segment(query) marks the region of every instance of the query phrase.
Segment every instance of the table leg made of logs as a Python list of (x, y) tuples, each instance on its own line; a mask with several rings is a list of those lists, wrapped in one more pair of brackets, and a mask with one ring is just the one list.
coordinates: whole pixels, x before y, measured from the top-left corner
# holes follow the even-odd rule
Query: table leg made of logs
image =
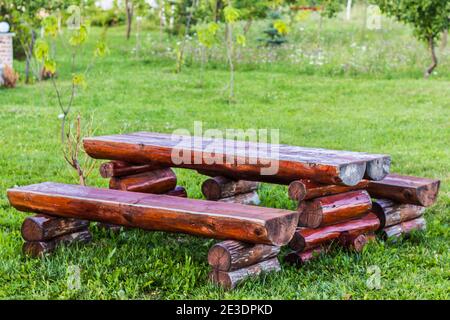
[(309, 180), (299, 180), (291, 183), (288, 190), (290, 198), (298, 202), (299, 220), (299, 226), (289, 244), (292, 251), (286, 255), (285, 260), (290, 263), (301, 265), (328, 251), (329, 244), (333, 242), (360, 253), (368, 241), (374, 239), (375, 232), (382, 240), (397, 239), (402, 236), (409, 236), (412, 232), (426, 230), (426, 222), (423, 216), (426, 207), (432, 205), (436, 201), (440, 182), (437, 180), (392, 174), (380, 181), (370, 181), (364, 180), (354, 186), (323, 185)]

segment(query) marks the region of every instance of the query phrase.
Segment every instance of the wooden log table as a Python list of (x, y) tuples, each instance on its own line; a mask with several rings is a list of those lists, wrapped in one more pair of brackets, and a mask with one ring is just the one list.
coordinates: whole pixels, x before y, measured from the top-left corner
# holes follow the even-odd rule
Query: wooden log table
[[(349, 186), (357, 185), (364, 178), (371, 180), (382, 180), (389, 172), (391, 157), (384, 155), (291, 146), (219, 139), (208, 139), (196, 137), (145, 132), (134, 133), (87, 138), (83, 141), (85, 150), (89, 156), (98, 159), (116, 160), (139, 165), (151, 165), (157, 167), (169, 167), (188, 168), (213, 177), (222, 176), (234, 180), (247, 180), (283, 184), (287, 184), (300, 179), (310, 179), (319, 183)], [(110, 175), (109, 171), (120, 169), (107, 168), (104, 174)], [(275, 163), (278, 169), (274, 172), (269, 172)]]

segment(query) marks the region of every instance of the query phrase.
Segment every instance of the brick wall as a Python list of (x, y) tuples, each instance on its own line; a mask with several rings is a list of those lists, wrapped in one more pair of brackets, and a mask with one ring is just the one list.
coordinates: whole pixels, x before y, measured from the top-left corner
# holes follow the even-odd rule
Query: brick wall
[(4, 34), (0, 34), (0, 64), (4, 64), (13, 67), (13, 42), (12, 44), (13, 34), (10, 33)]

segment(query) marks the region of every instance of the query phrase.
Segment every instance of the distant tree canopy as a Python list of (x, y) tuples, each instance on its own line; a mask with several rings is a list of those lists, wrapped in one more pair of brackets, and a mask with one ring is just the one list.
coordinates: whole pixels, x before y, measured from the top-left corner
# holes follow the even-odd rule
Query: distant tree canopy
[(450, 1), (446, 0), (372, 0), (372, 2), (378, 4), (382, 12), (390, 16), (394, 17), (399, 21), (411, 25), (413, 28), (415, 36), (420, 40), (427, 42), (432, 59), (432, 64), (425, 72), (425, 77), (429, 77), (438, 64), (437, 58), (435, 51), (436, 42), (444, 31), (448, 30), (450, 15)]

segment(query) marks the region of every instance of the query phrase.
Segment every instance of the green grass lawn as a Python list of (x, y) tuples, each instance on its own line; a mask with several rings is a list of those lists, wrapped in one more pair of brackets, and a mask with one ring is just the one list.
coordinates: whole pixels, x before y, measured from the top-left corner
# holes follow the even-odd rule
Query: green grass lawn
[[(194, 121), (202, 121), (204, 128), (279, 128), (281, 142), (296, 145), (392, 154), (392, 172), (442, 179), (439, 203), (425, 211), (428, 231), (397, 243), (372, 243), (360, 254), (349, 253), (338, 249), (300, 269), (283, 264), (282, 272), (247, 281), (232, 292), (226, 292), (208, 283), (207, 251), (215, 241), (184, 235), (155, 232), (127, 231), (115, 236), (93, 227), (94, 240), (90, 245), (58, 248), (56, 254), (40, 259), (28, 259), (21, 254), (20, 226), (25, 216), (9, 206), (6, 196), (6, 188), (46, 181), (77, 183), (76, 179), (63, 160), (59, 138), (59, 113), (50, 81), (27, 86), (21, 83), (15, 90), (0, 90), (0, 299), (39, 299), (219, 299), (265, 298), (285, 299), (450, 299), (450, 195), (449, 191), (450, 91), (449, 62), (445, 60), (438, 70), (438, 74), (427, 81), (421, 78), (423, 65), (413, 63), (391, 70), (387, 74), (376, 66), (374, 73), (363, 68), (350, 73), (335, 72), (341, 62), (331, 61), (322, 68), (277, 61), (263, 65), (247, 63), (239, 64), (236, 76), (236, 103), (229, 104), (223, 91), (229, 77), (224, 63), (217, 59), (207, 67), (203, 76), (197, 63), (189, 63), (180, 74), (174, 74), (174, 61), (148, 47), (137, 57), (130, 52), (134, 44), (125, 42), (122, 27), (108, 31), (111, 55), (96, 64), (88, 78), (88, 88), (77, 96), (73, 114), (79, 113), (86, 119), (92, 116), (97, 135), (137, 131), (171, 132), (178, 128), (192, 129)], [(295, 209), (295, 204), (288, 199), (285, 187), (264, 184), (260, 192), (263, 206)], [(426, 50), (413, 39), (408, 29), (398, 26), (399, 35), (375, 34), (369, 37), (380, 39), (387, 37), (400, 48), (405, 40), (414, 45), (418, 61), (426, 61)], [(186, 187), (191, 198), (201, 198), (200, 186), (205, 177), (185, 170), (177, 170), (180, 184)], [(70, 290), (67, 283), (69, 266), (78, 266), (81, 271), (81, 290)], [(370, 289), (366, 283), (371, 276), (371, 266), (377, 266), (381, 273), (381, 289)], [(106, 187), (108, 182), (95, 171), (89, 181), (89, 185)], [(65, 60), (60, 66), (60, 81), (68, 83), (68, 56), (63, 55)], [(325, 33), (326, 46), (330, 39), (344, 37), (338, 29), (331, 33), (331, 26)], [(390, 45), (388, 52), (395, 55), (395, 45)], [(373, 60), (368, 66), (376, 65), (382, 60)], [(16, 66), (23, 71), (23, 63), (18, 62)], [(250, 45), (249, 50), (257, 51), (256, 45)], [(326, 48), (338, 48), (336, 42)]]

